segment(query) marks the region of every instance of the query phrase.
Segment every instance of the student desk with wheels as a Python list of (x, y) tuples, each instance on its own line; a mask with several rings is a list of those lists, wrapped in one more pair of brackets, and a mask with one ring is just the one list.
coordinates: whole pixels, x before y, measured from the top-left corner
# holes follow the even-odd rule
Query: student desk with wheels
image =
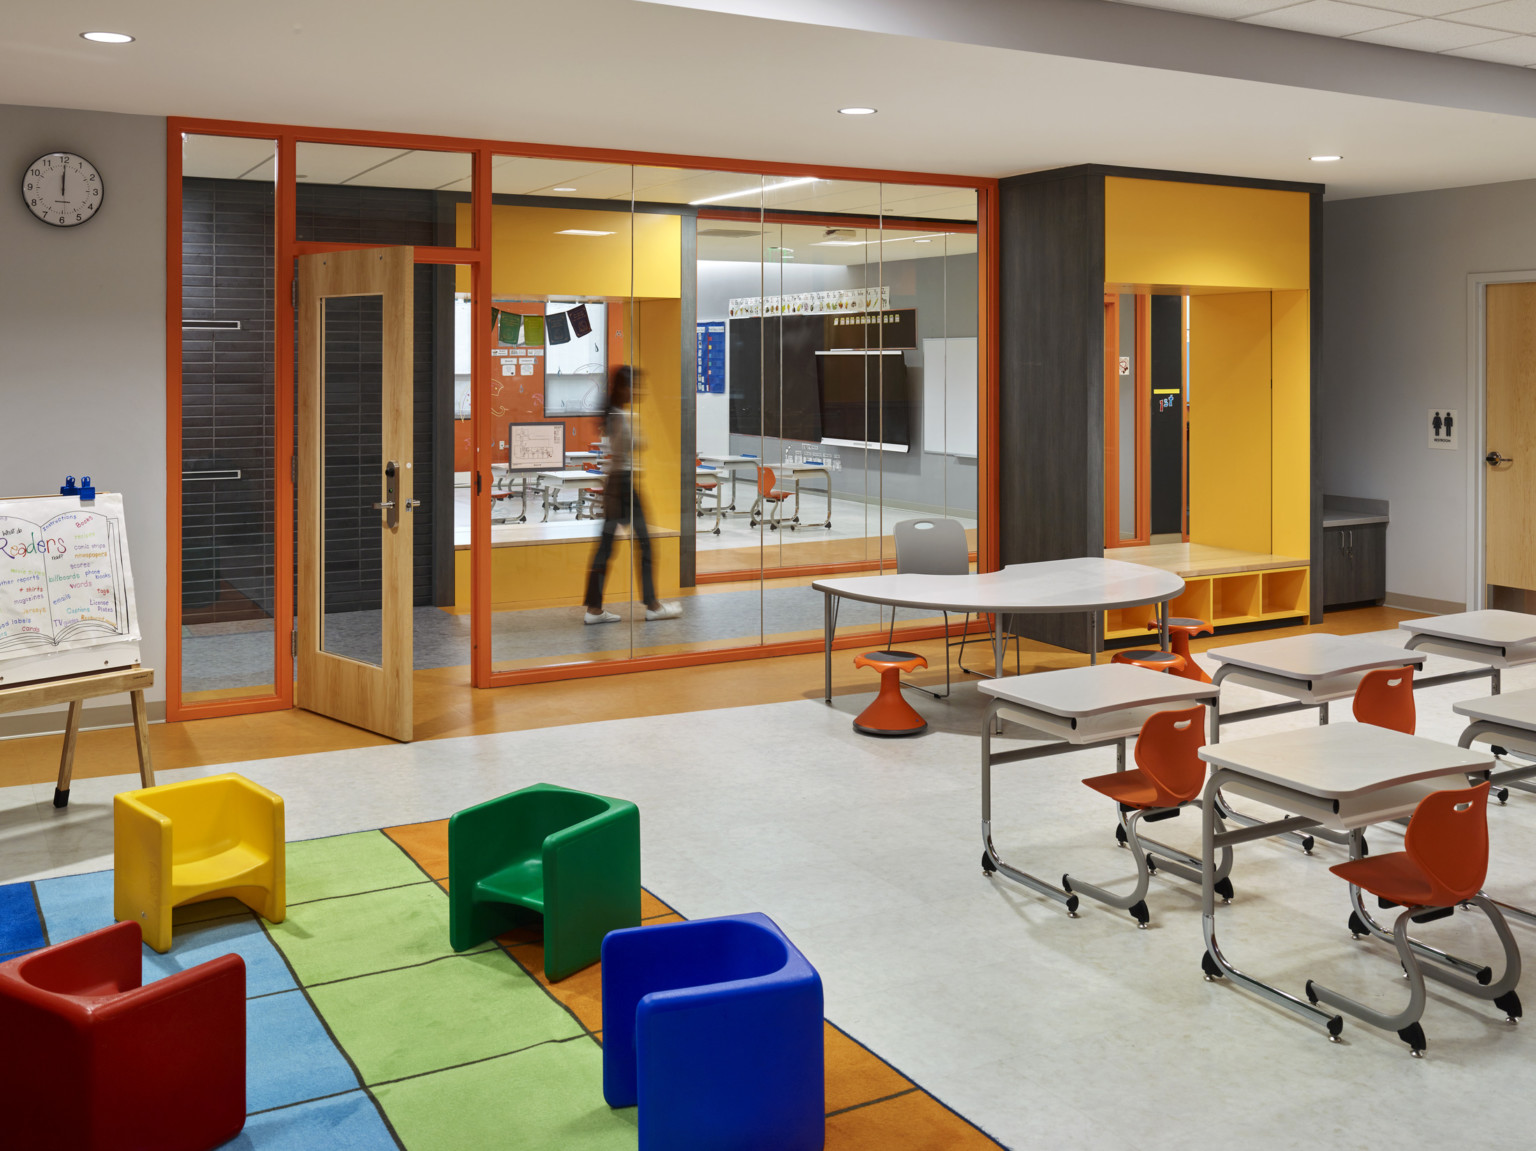
[(538, 483), (543, 492), (543, 516), (541, 522), (547, 522), (552, 507), (557, 510), (561, 506), (560, 495), (565, 492), (578, 491), (585, 487), (603, 487), (606, 479), (605, 473), (571, 469), (538, 472)]
[[(793, 488), (795, 503), (794, 513), (789, 522), (790, 530), (802, 527), (820, 527), (831, 528), (832, 501), (830, 468), (822, 461), (806, 461), (801, 463), (783, 463), (775, 469), (782, 478), (793, 479)], [(826, 485), (824, 489), (807, 489), (808, 494), (824, 494), (826, 503), (824, 522), (801, 523), (800, 512), (802, 488), (802, 477), (818, 473), (825, 477)]]
[(746, 455), (716, 455), (704, 454), (699, 456), (701, 462), (715, 466), (722, 474), (729, 473), (731, 484), (730, 502), (722, 508), (722, 513), (737, 512), (737, 471), (744, 469), (751, 469), (753, 476), (753, 489), (755, 494), (757, 473), (760, 466), (759, 457)]
[(1160, 624), (1161, 646), (1166, 651), (1168, 602), (1184, 592), (1184, 581), (1175, 574), (1147, 566), (1091, 557), (1012, 565), (996, 572), (941, 575), (911, 573), (819, 580), (810, 586), (824, 594), (825, 701), (831, 703), (832, 659), (838, 603), (843, 598), (880, 605), (943, 612), (992, 615), (995, 674), (1002, 676), (1006, 617), (1013, 615), (1086, 613), (1089, 618), (1089, 660), (1094, 664), (1101, 644), (1100, 628), (1103, 611), (1155, 604)]
[(1449, 673), (1414, 683), (1416, 688), (1489, 676), (1493, 695), (1500, 694), (1502, 669), (1536, 661), (1536, 615), (1499, 610), (1478, 610), (1399, 622), (1399, 628), (1411, 634), (1405, 645), (1407, 650), (1422, 650), (1484, 665), (1478, 670)]
[[(1215, 928), (1217, 884), (1216, 851), (1285, 832), (1325, 829), (1349, 836), (1352, 858), (1360, 857), (1364, 827), (1410, 816), (1421, 798), (1433, 791), (1466, 788), (1469, 775), (1481, 778), (1492, 766), (1493, 756), (1368, 724), (1354, 723), (1306, 728), (1205, 746), (1198, 754), (1213, 767), (1202, 798), (1202, 926), (1206, 950), (1201, 963), (1207, 979), (1228, 978), (1238, 986), (1323, 1027), (1335, 1039), (1342, 1028), (1342, 1018), (1235, 968), (1220, 949)], [(1434, 962), (1424, 973), (1480, 998), (1495, 998), (1511, 989), (1474, 981), (1485, 967), (1415, 943), (1414, 952)], [(1270, 822), (1228, 831), (1218, 828), (1220, 789), (1241, 793), (1287, 814)], [(1350, 928), (1361, 925), (1382, 938), (1391, 938), (1365, 911), (1358, 889), (1350, 888), (1354, 910)]]
[[(983, 681), (977, 690), (990, 697), (981, 733), (981, 827), (983, 843), (982, 868), (987, 875), (995, 872), (1064, 904), (1071, 915), (1076, 913), (1079, 896), (1022, 871), (1004, 861), (994, 845), (991, 830), (991, 775), (993, 766), (1115, 744), (1118, 770), (1125, 769), (1126, 740), (1137, 735), (1146, 719), (1157, 711), (1215, 702), (1219, 691), (1212, 685), (1138, 667), (1113, 663)], [(998, 719), (1006, 719), (1057, 738), (1055, 743), (997, 753), (992, 752), (993, 731)], [(1188, 864), (1182, 852), (1175, 857)]]
[(1246, 709), (1223, 714), (1218, 710), (1212, 715), (1211, 740), (1219, 740), (1221, 724), (1314, 708), (1319, 710), (1319, 724), (1328, 724), (1330, 702), (1352, 695), (1364, 674), (1375, 669), (1409, 666), (1421, 668), (1426, 655), (1359, 638), (1317, 633), (1207, 650), (1206, 654), (1221, 665), (1212, 678), (1217, 687), (1227, 680), (1291, 698), (1294, 702)]
[[(1476, 742), (1487, 742), (1496, 754), (1508, 751), (1536, 760), (1536, 688), (1459, 702), (1453, 705), (1453, 711), (1472, 720), (1459, 739), (1460, 747), (1469, 748)], [(1524, 791), (1536, 792), (1536, 786), (1526, 781), (1536, 773), (1536, 762), (1529, 762), (1490, 771), (1488, 778), (1501, 802), (1507, 799), (1507, 787), (1514, 787)], [(1536, 912), (1494, 901), (1504, 912), (1527, 923), (1536, 924)]]

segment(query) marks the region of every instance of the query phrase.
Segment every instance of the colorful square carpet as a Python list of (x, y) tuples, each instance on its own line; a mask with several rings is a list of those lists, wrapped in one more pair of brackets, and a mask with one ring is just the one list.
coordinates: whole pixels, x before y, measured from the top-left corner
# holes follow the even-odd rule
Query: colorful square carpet
[[(545, 980), (538, 930), (515, 933), (458, 955), (448, 946), (447, 822), (438, 821), (288, 844), (288, 916), (283, 924), (269, 925), (233, 900), (215, 900), (177, 910), (174, 947), (164, 956), (144, 949), (145, 983), (233, 951), (247, 964), (248, 1023), (247, 1124), (229, 1148), (268, 1151), (461, 1150), (476, 1147), (540, 1151), (615, 1151), (636, 1147), (636, 1112), (607, 1108), (601, 1093), (601, 972), (597, 965), (552, 985)], [(830, 1023), (826, 1026), (827, 1148), (836, 1151), (968, 1151), (1001, 1146)], [(111, 871), (0, 886), (0, 962), (112, 923)], [(672, 909), (646, 891), (642, 913), (647, 924), (678, 921)]]

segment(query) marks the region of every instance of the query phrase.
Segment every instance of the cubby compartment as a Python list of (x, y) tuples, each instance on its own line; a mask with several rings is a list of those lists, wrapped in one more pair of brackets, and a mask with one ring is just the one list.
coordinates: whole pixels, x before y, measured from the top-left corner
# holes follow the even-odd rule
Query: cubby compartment
[(1262, 593), (1261, 612), (1267, 618), (1309, 614), (1309, 571), (1305, 568), (1262, 572)]
[(1259, 615), (1261, 572), (1249, 572), (1218, 575), (1212, 578), (1211, 585), (1212, 599), (1212, 614), (1209, 621), (1217, 626), (1253, 620)]
[(1186, 579), (1185, 591), (1169, 603), (1169, 611), (1170, 617), (1192, 618), (1210, 622), (1212, 618), (1212, 581), (1208, 579)]
[(1156, 608), (1152, 605), (1142, 605), (1104, 612), (1104, 635), (1105, 639), (1134, 635), (1148, 634), (1148, 625), (1156, 621)]

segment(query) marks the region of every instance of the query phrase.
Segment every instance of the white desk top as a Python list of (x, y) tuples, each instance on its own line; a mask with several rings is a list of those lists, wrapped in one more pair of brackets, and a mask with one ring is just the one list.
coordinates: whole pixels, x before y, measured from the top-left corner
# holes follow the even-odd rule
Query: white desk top
[(1321, 679), (1385, 667), (1422, 666), (1426, 655), (1355, 637), (1315, 633), (1208, 650), (1204, 653), (1219, 663), (1227, 663), (1289, 679)]
[(581, 481), (590, 481), (601, 483), (605, 477), (602, 472), (591, 472), (583, 470), (551, 470), (537, 473), (540, 480), (546, 479), (566, 483)]
[(761, 460), (756, 457), (737, 455), (716, 455), (702, 454), (699, 458), (706, 462), (722, 465), (749, 464), (756, 466), (761, 464)]
[(1162, 704), (1186, 707), (1198, 702), (1215, 702), (1220, 690), (1210, 684), (1131, 665), (1109, 663), (985, 681), (977, 685), (980, 692), (1036, 710), (1070, 719)]
[(1480, 610), (1424, 618), (1400, 622), (1398, 627), (1413, 634), (1424, 634), (1441, 638), (1498, 646), (1518, 646), (1536, 644), (1536, 615), (1499, 610)]
[(1274, 734), (1202, 746), (1199, 757), (1211, 764), (1329, 800), (1338, 800), (1412, 781), (1488, 770), (1494, 763), (1493, 755), (1367, 724), (1343, 723), (1299, 728)]
[(1145, 566), (1093, 557), (1011, 565), (998, 572), (955, 575), (896, 574), (814, 581), (811, 588), (854, 600), (898, 606), (976, 613), (1058, 613), (1115, 609), (1166, 601), (1184, 591), (1184, 581), (1176, 575)]
[(828, 472), (828, 465), (824, 462), (820, 463), (803, 462), (799, 463), (785, 463), (768, 465), (778, 471), (790, 474), (801, 472)]
[(587, 451), (572, 451), (564, 453), (566, 462), (575, 461), (590, 461), (603, 458), (601, 452)]
[(1492, 722), (1515, 728), (1521, 728), (1536, 731), (1536, 688), (1464, 701), (1453, 705), (1453, 711), (1475, 720)]

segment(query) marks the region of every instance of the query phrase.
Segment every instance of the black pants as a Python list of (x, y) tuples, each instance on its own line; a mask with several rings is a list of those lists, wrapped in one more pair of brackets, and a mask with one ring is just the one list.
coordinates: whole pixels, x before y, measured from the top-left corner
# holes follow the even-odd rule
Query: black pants
[(592, 561), (585, 593), (585, 607), (594, 613), (602, 610), (604, 585), (617, 529), (621, 524), (630, 526), (632, 536), (639, 548), (643, 599), (647, 606), (657, 602), (652, 567), (651, 543), (639, 495), (630, 472), (620, 472), (606, 477), (604, 498), (604, 519), (601, 537)]

